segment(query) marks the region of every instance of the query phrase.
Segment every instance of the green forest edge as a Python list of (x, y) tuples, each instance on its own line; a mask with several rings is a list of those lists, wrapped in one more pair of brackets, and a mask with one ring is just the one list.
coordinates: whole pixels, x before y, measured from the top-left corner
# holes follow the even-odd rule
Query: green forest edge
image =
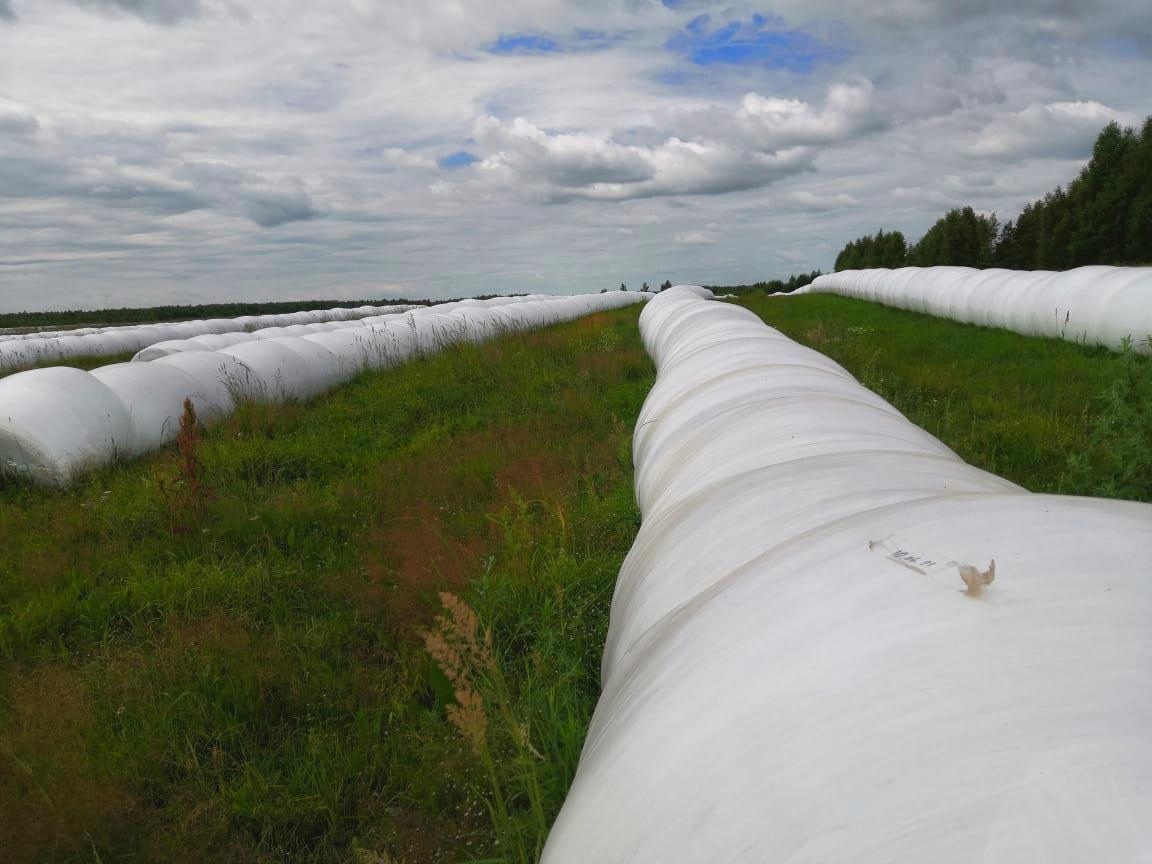
[(900, 230), (863, 236), (847, 244), (836, 257), (835, 270), (887, 267), (952, 265), (985, 268), (1064, 270), (1087, 265), (1137, 266), (1152, 263), (1152, 116), (1138, 129), (1111, 123), (1097, 136), (1091, 159), (1075, 179), (1025, 207), (1017, 219), (1000, 224), (995, 214), (978, 214), (970, 207), (953, 209), (935, 223), (919, 241), (909, 247)]
[[(640, 522), (631, 491), (630, 432), (654, 377), (630, 308), (478, 347), (465, 346), (383, 373), (370, 373), (307, 405), (249, 406), (211, 430), (188, 424), (177, 447), (88, 476), (73, 489), (51, 491), (0, 481), (0, 821), (6, 862), (355, 862), (359, 864), (535, 860), (571, 780), (599, 689), (599, 664), (614, 581)], [(742, 301), (775, 327), (833, 357), (968, 460), (1034, 490), (1152, 499), (1150, 363), (1134, 356), (954, 323), (828, 294), (779, 299), (755, 291)]]
[[(920, 240), (910, 246), (901, 230), (880, 231), (848, 242), (835, 258), (834, 270), (940, 266), (962, 266), (984, 268), (1064, 270), (1089, 265), (1142, 266), (1152, 264), (1152, 117), (1139, 130), (1110, 123), (1097, 137), (1091, 159), (1074, 180), (1026, 206), (1017, 218), (1001, 224), (995, 214), (979, 214), (971, 206), (952, 209), (933, 224)], [(712, 286), (716, 292), (741, 294), (748, 291), (790, 292), (811, 282), (822, 272), (818, 270), (746, 285)]]

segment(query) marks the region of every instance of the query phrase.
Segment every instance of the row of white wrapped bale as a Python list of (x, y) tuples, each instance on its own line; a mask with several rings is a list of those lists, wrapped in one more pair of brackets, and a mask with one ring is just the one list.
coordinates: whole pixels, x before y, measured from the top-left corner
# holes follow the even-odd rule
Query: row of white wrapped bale
[(1118, 350), (1127, 338), (1136, 349), (1148, 354), (1152, 349), (1152, 267), (1089, 266), (1061, 272), (947, 267), (847, 270), (823, 275), (795, 293), (833, 293), (978, 325), (1005, 328), (1025, 335), (1056, 338)]
[(562, 297), (540, 296), (468, 300), (370, 319), (366, 326), (263, 339), (248, 339), (213, 350), (201, 346), (172, 349), (151, 362), (116, 363), (88, 372), (68, 367), (33, 369), (0, 379), (0, 471), (24, 475), (45, 483), (67, 484), (84, 470), (157, 449), (175, 438), (185, 398), (190, 398), (201, 421), (212, 422), (232, 413), (238, 401), (278, 402), (313, 397), (367, 369), (385, 368), (460, 342), (481, 342), (506, 332), (532, 329), (641, 301), (645, 294), (616, 292)]
[(219, 350), (246, 342), (285, 337), (297, 337), (338, 330), (349, 330), (354, 331), (358, 328), (369, 327), (380, 323), (389, 316), (408, 310), (413, 307), (397, 307), (397, 309), (356, 320), (274, 326), (248, 331), (198, 335), (188, 338), (164, 340), (150, 345), (137, 352), (132, 359), (136, 361), (149, 361), (184, 351)]
[(288, 328), (331, 322), (336, 326), (348, 326), (365, 317), (396, 313), (412, 309), (411, 305), (367, 306), (304, 311), (290, 313), (124, 326), (79, 328), (72, 330), (0, 335), (0, 372), (22, 369), (48, 362), (60, 362), (82, 357), (103, 357), (135, 351), (165, 340), (181, 340), (208, 334), (232, 334), (267, 328)]
[(642, 527), (619, 576), (603, 663), (603, 687), (571, 791), (545, 847), (544, 864), (784, 864), (1007, 864), (1101, 861), (1132, 864), (1152, 857), (1152, 505), (1033, 494), (966, 463), (827, 358), (791, 341), (742, 308), (706, 301), (702, 289), (675, 288), (659, 295), (642, 311), (641, 328), (659, 375), (637, 421), (634, 454)]

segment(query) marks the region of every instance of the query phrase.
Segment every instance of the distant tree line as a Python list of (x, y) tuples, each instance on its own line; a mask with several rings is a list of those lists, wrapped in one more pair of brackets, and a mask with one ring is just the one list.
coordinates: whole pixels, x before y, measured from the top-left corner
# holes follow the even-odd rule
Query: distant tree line
[(336, 301), (330, 300), (304, 300), (296, 301), (253, 303), (225, 303), (194, 305), (171, 305), (141, 308), (120, 307), (90, 311), (72, 310), (8, 313), (0, 314), (0, 327), (18, 327), (74, 324), (79, 321), (87, 322), (94, 326), (145, 323), (213, 318), (232, 318), (249, 315), (278, 314), (324, 308), (349, 308), (365, 305), (390, 305), (409, 301), (381, 300)]
[[(249, 315), (284, 314), (299, 311), (334, 308), (350, 308), (367, 305), (377, 306), (396, 305), (425, 305), (447, 301), (434, 301), (425, 299), (380, 298), (367, 300), (340, 300), (324, 299), (244, 303), (240, 302), (193, 305), (173, 305), (139, 308), (122, 307), (89, 311), (76, 310), (0, 313), (0, 328), (46, 327), (75, 325), (79, 322), (89, 326), (119, 325), (214, 318), (232, 318)], [(515, 295), (481, 295), (478, 299), (487, 299), (497, 296)]]
[(760, 291), (766, 293), (788, 293), (809, 284), (816, 278), (822, 274), (820, 270), (815, 270), (809, 273), (794, 274), (786, 279), (774, 279), (750, 284), (731, 286), (704, 286), (718, 294), (743, 294), (755, 291)]
[(905, 266), (907, 247), (904, 235), (899, 231), (885, 232), (881, 230), (875, 235), (866, 235), (849, 242), (838, 255), (835, 262), (835, 270), (856, 269), (864, 269), (882, 267), (892, 268)]
[[(641, 293), (655, 293), (646, 281), (644, 281), (640, 290)], [(673, 284), (671, 280), (667, 280), (660, 285), (659, 291), (663, 291), (671, 288)], [(621, 283), (619, 290), (622, 291), (628, 291), (626, 283)], [(609, 289), (605, 288), (599, 293), (607, 293)]]
[(917, 243), (908, 247), (900, 231), (868, 235), (849, 242), (836, 257), (835, 270), (883, 267), (952, 265), (957, 266), (1060, 270), (1095, 264), (1132, 265), (1152, 263), (1152, 116), (1138, 130), (1110, 122), (1096, 139), (1091, 159), (1074, 180), (1025, 206), (1018, 218), (1000, 225), (995, 215), (978, 214), (971, 207), (955, 208), (939, 219)]

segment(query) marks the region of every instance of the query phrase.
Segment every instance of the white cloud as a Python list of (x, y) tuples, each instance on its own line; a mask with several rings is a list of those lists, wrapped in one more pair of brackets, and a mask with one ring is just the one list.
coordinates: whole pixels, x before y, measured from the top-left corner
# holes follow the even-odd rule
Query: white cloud
[(655, 173), (649, 148), (620, 145), (606, 136), (586, 133), (565, 133), (549, 134), (521, 118), (505, 124), (491, 115), (479, 119), (473, 127), (473, 136), (481, 149), (488, 154), (478, 168), (482, 171), (506, 173), (515, 181), (540, 181), (550, 186), (579, 189), (600, 184), (621, 184), (640, 183), (651, 179)]
[(400, 168), (430, 171), (438, 168), (437, 160), (428, 154), (407, 150), (397, 147), (389, 147), (381, 150), (381, 157), (385, 163)]
[[(0, 0), (0, 55), (5, 58), (0, 120), (0, 308), (384, 291), (436, 296), (496, 290), (564, 290), (661, 281), (748, 282), (827, 265), (844, 241), (884, 226), (914, 238), (948, 207), (966, 204), (1010, 218), (1021, 205), (1074, 176), (1104, 121), (1142, 118), (1152, 69), (1152, 9), (1137, 0), (1020, 0), (885, 0), (864, 6), (821, 0), (782, 0), (772, 8), (787, 27), (835, 49), (838, 59), (810, 64), (698, 65), (664, 46), (697, 14), (708, 12), (717, 28), (764, 9), (748, 0), (695, 3), (671, 10), (655, 0), (368, 0), (330, 4), (283, 0)], [(557, 50), (490, 51), (502, 35), (544, 33)], [(463, 150), (479, 159), (468, 167), (441, 168), (440, 161)]]
[(1111, 108), (1097, 101), (1064, 101), (1045, 104), (1033, 103), (1014, 113), (997, 116), (981, 131), (969, 149), (973, 156), (1013, 159), (1029, 156), (1040, 157), (1073, 158), (1089, 155), (1094, 140), (1104, 125), (1115, 120), (1127, 125), (1137, 122), (1137, 116)]
[(803, 209), (816, 212), (821, 212), (857, 206), (858, 202), (854, 197), (846, 193), (826, 194), (820, 194), (807, 190), (800, 190), (789, 195), (788, 200), (795, 205)]
[(764, 97), (752, 92), (745, 96), (738, 117), (750, 137), (757, 142), (770, 142), (771, 146), (784, 146), (837, 143), (880, 129), (885, 125), (885, 119), (872, 111), (873, 84), (866, 80), (836, 84), (828, 88), (823, 109), (818, 109), (803, 100), (774, 97)]
[(673, 238), (675, 243), (679, 245), (691, 246), (702, 245), (715, 245), (717, 241), (716, 237), (710, 233), (699, 231), (686, 231), (677, 233)]
[[(798, 99), (768, 98), (753, 92), (745, 95), (737, 107), (719, 105), (682, 113), (673, 119), (687, 134), (673, 135), (656, 144), (621, 143), (608, 132), (548, 132), (520, 117), (506, 123), (488, 114), (474, 124), (472, 136), (484, 157), (460, 185), (463, 190), (489, 195), (495, 190), (519, 191), (553, 203), (579, 199), (617, 201), (663, 196), (714, 195), (760, 188), (811, 169), (820, 149), (875, 131), (883, 125), (871, 112), (871, 85), (865, 81), (829, 86), (822, 108)], [(452, 192), (450, 183), (437, 186), (441, 192)]]

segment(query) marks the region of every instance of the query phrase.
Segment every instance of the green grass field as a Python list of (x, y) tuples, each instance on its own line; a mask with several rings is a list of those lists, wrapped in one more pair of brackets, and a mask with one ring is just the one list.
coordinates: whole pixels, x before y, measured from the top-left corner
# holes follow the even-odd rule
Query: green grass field
[[(307, 406), (251, 407), (206, 434), (199, 448), (206, 490), (190, 500), (175, 451), (97, 474), (68, 492), (8, 485), (0, 494), (0, 807), (6, 861), (330, 861), (363, 860), (434, 861), (534, 854), (571, 777), (598, 686), (599, 654), (614, 575), (638, 525), (630, 489), (629, 441), (632, 423), (653, 376), (639, 343), (633, 308), (477, 348), (466, 347), (355, 382)], [(501, 675), (475, 670), (474, 687), (490, 697), (488, 747), (481, 753), (446, 716), (454, 688), (428, 656), (418, 632), (433, 625), (441, 589), (464, 594), (490, 628)], [(495, 831), (487, 808), (497, 802), (504, 813)]]
[[(639, 344), (634, 307), (478, 347), (464, 347), (384, 373), (370, 374), (308, 405), (250, 406), (185, 449), (203, 471), (198, 475), (174, 449), (93, 475), (66, 492), (0, 483), (0, 856), (5, 862), (280, 861), (410, 864), (445, 861), (533, 861), (567, 788), (597, 694), (599, 660), (615, 574), (639, 524), (631, 493), (630, 432), (654, 373)], [(1120, 410), (1105, 395), (1116, 381), (1149, 379), (1148, 361), (945, 322), (832, 296), (768, 298), (752, 294), (743, 301), (775, 327), (829, 354), (970, 461), (1039, 491), (1117, 491), (1110, 433), (1124, 444), (1123, 431), (1097, 421)]]
[[(741, 302), (783, 333), (832, 357), (868, 387), (881, 394), (913, 421), (952, 447), (963, 459), (1035, 491), (1152, 500), (1152, 373), (1151, 359), (1061, 341), (1026, 337), (1008, 331), (967, 325), (834, 295), (769, 296), (753, 292)], [(1138, 469), (1144, 465), (1149, 475), (1114, 489), (1118, 461)], [(1120, 394), (1129, 405), (1110, 408), (1109, 389), (1130, 375), (1136, 379)], [(1086, 467), (1068, 464), (1087, 457)], [(1125, 453), (1126, 446), (1144, 453)]]

